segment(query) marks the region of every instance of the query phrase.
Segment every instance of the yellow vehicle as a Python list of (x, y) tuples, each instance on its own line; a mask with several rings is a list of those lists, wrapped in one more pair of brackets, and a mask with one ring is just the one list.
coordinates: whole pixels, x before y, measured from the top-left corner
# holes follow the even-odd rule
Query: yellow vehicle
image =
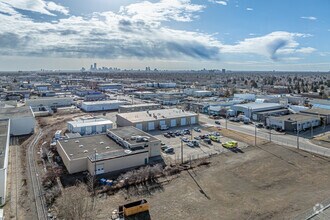
[(208, 138), (211, 138), (209, 139), (215, 142), (220, 142), (220, 138), (216, 136), (212, 135)]
[(226, 143), (222, 144), (223, 147), (228, 148), (236, 148), (238, 145), (237, 141), (227, 141), (229, 142), (224, 142)]
[(126, 217), (138, 214), (144, 212), (148, 212), (149, 210), (149, 205), (147, 201), (148, 200), (143, 199), (138, 201), (137, 201), (125, 204), (126, 205), (120, 206), (119, 207), (119, 214), (124, 216), (125, 217)]

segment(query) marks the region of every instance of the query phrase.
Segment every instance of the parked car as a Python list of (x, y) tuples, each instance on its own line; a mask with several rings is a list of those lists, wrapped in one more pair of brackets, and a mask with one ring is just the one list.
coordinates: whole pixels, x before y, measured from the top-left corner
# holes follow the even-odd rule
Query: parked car
[(228, 148), (236, 148), (238, 145), (237, 141), (228, 141), (223, 144), (222, 145), (223, 147)]
[(194, 146), (199, 147), (199, 142), (195, 140), (192, 140), (191, 143), (193, 143)]
[(197, 127), (196, 128), (195, 126), (194, 131), (198, 132), (201, 132), (201, 129)]
[(184, 142), (188, 142), (190, 140), (186, 137), (182, 137), (181, 140)]
[(175, 131), (175, 135), (178, 136), (182, 135), (181, 134), (181, 132), (182, 131), (179, 130)]
[(259, 123), (255, 125), (257, 126), (255, 127), (259, 128), (263, 128), (265, 126), (261, 123)]
[(211, 134), (210, 139), (215, 142), (220, 142), (220, 138), (216, 136), (212, 135)]
[(187, 145), (190, 147), (194, 147), (194, 144), (191, 142), (187, 142)]
[(203, 141), (208, 144), (211, 144), (212, 143), (210, 139), (209, 138), (205, 138)]
[(219, 120), (216, 120), (215, 123), (216, 124), (220, 125), (221, 124)]
[(165, 145), (166, 146), (161, 146), (161, 150), (164, 152), (168, 147), (169, 149), (169, 147)]
[(171, 137), (170, 134), (166, 133), (164, 133), (164, 137), (169, 138)]
[(167, 133), (172, 137), (175, 137), (176, 135), (174, 133), (170, 131), (170, 132)]
[(174, 153), (174, 148), (173, 147), (169, 147), (163, 151), (166, 153)]
[(195, 136), (194, 139), (196, 140), (200, 140), (202, 138), (199, 136)]
[(183, 130), (184, 134), (190, 134), (190, 130), (186, 129)]

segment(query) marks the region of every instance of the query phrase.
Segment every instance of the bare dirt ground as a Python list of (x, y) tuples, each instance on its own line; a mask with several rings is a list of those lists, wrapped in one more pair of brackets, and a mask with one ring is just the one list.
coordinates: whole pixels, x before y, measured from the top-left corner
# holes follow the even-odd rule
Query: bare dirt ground
[(312, 140), (313, 143), (324, 147), (330, 148), (330, 132), (327, 132), (326, 134), (316, 137), (313, 139)]
[(274, 219), (291, 219), (320, 202), (330, 197), (330, 189), (329, 185), (330, 179), (330, 163), (328, 158), (320, 158), (304, 152), (269, 143), (258, 147), (251, 147), (244, 149), (244, 153), (238, 154), (229, 152), (207, 159), (212, 163), (208, 166), (202, 166), (188, 171), (184, 171), (175, 178), (168, 182), (164, 179), (160, 180), (165, 182), (156, 186), (142, 185), (119, 191), (116, 195), (106, 196), (99, 196), (96, 201), (97, 213), (97, 219), (105, 219), (109, 217), (112, 210), (118, 209), (118, 205), (143, 198), (147, 199), (150, 204), (150, 211), (152, 219), (162, 220), (175, 219)]

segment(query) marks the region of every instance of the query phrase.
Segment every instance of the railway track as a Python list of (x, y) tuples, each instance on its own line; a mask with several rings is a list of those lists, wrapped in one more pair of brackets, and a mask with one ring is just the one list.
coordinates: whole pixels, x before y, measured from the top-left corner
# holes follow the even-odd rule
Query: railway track
[(28, 158), (28, 170), (30, 177), (31, 181), (31, 185), (35, 202), (36, 209), (37, 213), (37, 216), (39, 220), (43, 220), (48, 219), (48, 213), (46, 205), (43, 191), (41, 183), (39, 173), (38, 175), (36, 161), (34, 160), (35, 150), (35, 146), (39, 140), (43, 133), (42, 131), (39, 131), (35, 136), (29, 145), (27, 154)]

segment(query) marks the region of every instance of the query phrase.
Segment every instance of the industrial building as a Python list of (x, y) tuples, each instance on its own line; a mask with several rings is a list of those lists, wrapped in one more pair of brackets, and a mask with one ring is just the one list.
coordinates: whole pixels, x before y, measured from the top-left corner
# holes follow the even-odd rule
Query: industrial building
[(113, 100), (104, 100), (106, 101), (102, 101), (86, 102), (87, 101), (82, 102), (81, 109), (87, 112), (99, 111), (114, 110), (118, 110), (119, 106), (124, 105), (129, 103), (127, 101)]
[(94, 117), (83, 117), (85, 118), (80, 118), (73, 121), (71, 121), (67, 122), (67, 128), (70, 133), (78, 133), (83, 136), (84, 135), (98, 134), (102, 133), (106, 133), (107, 129), (109, 129), (113, 128), (113, 122), (107, 119)]
[(277, 117), (270, 117), (266, 120), (266, 124), (272, 128), (277, 129), (275, 128), (279, 128), (286, 131), (292, 131), (309, 129), (309, 128), (319, 126), (321, 121), (319, 120), (321, 119), (315, 116), (311, 116), (299, 114), (292, 114), (290, 115), (283, 116)]
[(234, 105), (230, 108), (235, 112), (236, 115), (243, 114), (247, 117), (252, 118), (254, 113), (259, 112), (271, 111), (275, 110), (284, 109), (283, 106), (277, 103), (257, 103), (253, 102), (255, 103), (251, 103)]
[(102, 91), (113, 90), (120, 90), (124, 87), (120, 84), (112, 83), (100, 83), (102, 84), (98, 84), (97, 87), (98, 89)]
[(73, 98), (69, 97), (62, 97), (64, 98), (55, 97), (48, 98), (48, 97), (46, 98), (31, 99), (27, 99), (26, 101), (26, 105), (33, 107), (46, 106), (52, 108), (64, 107), (71, 106), (74, 104)]
[(10, 135), (12, 136), (16, 136), (32, 134), (34, 131), (35, 123), (35, 116), (33, 112), (32, 111), (31, 107), (23, 106), (24, 107), (6, 108), (0, 108), (0, 120), (3, 119), (9, 119), (10, 121)]
[(160, 151), (161, 141), (158, 139), (140, 130), (133, 127), (124, 127), (122, 128), (108, 130), (106, 134), (60, 140), (57, 141), (57, 150), (62, 159), (63, 162), (70, 174), (86, 171), (89, 171), (92, 175), (124, 170), (148, 164), (151, 157), (160, 156)]
[(174, 108), (172, 109), (166, 109), (154, 110), (139, 112), (124, 113), (118, 114), (116, 120), (118, 126), (133, 126), (142, 130), (146, 131), (150, 131), (162, 128), (162, 126), (173, 127), (198, 124), (198, 114), (186, 111), (180, 109)]
[[(330, 124), (330, 109), (328, 110), (329, 109), (317, 108), (311, 108), (313, 109), (309, 109), (301, 110), (300, 112), (301, 114), (317, 116), (318, 117), (322, 120), (322, 124), (326, 124)], [(324, 123), (323, 122), (324, 120)]]
[(143, 103), (143, 104), (125, 105), (119, 106), (118, 112), (121, 113), (134, 112), (141, 111), (154, 110), (162, 108), (160, 104), (152, 103)]
[(10, 120), (8, 119), (1, 119), (0, 122), (0, 206), (4, 205), (6, 200), (6, 196), (7, 178), (7, 171), (9, 155), (9, 145), (10, 133), (9, 135), (10, 129)]

